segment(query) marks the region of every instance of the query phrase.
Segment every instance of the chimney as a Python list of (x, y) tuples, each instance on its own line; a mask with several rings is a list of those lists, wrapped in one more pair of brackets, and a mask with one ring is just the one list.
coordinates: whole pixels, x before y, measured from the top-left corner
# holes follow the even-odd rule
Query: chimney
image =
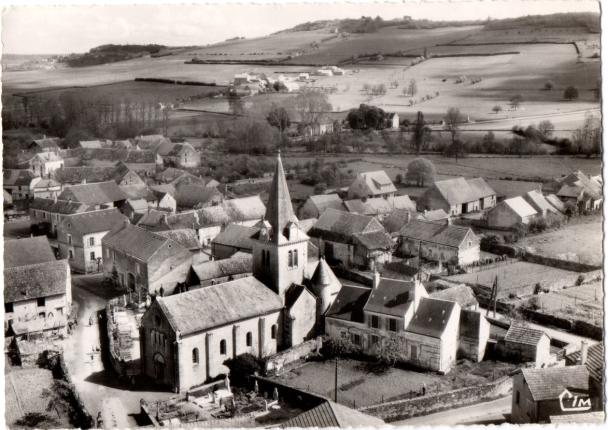
[(373, 289), (376, 289), (378, 286), (380, 282), (380, 274), (377, 269), (374, 270), (373, 281)]
[(581, 343), (581, 348), (580, 363), (581, 365), (585, 365), (587, 361), (588, 353), (588, 343), (584, 340), (582, 340)]

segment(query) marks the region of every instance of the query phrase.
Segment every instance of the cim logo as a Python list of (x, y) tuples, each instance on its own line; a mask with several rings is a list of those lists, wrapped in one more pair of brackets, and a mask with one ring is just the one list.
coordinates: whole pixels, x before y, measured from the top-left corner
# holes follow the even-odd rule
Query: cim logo
[(591, 399), (587, 396), (582, 396), (573, 394), (566, 388), (559, 396), (560, 407), (562, 411), (567, 412), (578, 412), (587, 411), (591, 409)]

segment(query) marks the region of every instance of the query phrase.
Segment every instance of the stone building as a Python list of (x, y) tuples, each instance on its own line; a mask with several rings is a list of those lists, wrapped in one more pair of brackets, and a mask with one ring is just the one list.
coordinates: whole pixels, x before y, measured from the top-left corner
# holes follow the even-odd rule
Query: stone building
[(504, 200), (486, 214), (487, 223), (490, 228), (511, 228), (519, 224), (526, 225), (530, 223), (538, 214), (536, 210), (523, 197), (519, 196)]
[(349, 199), (355, 199), (379, 197), (390, 199), (394, 196), (397, 190), (392, 181), (388, 176), (385, 171), (381, 170), (377, 171), (359, 173), (348, 189), (347, 195)]
[(486, 182), (483, 178), (464, 179), (463, 177), (437, 181), (422, 194), (417, 202), (419, 211), (428, 210), (442, 209), (450, 215), (454, 216), (487, 209), (496, 206), (496, 193)]
[(553, 361), (551, 358), (550, 343), (551, 339), (545, 332), (518, 324), (511, 324), (505, 336), (503, 341), (498, 344), (499, 350), (502, 350), (503, 357), (508, 360), (520, 363), (531, 363), (537, 367), (543, 366)]

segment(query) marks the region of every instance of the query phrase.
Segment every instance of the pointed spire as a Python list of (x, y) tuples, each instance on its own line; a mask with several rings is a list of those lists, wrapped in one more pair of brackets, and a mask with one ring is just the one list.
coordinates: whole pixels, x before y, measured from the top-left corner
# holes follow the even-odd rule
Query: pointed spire
[(265, 217), (272, 227), (272, 234), (274, 242), (278, 242), (280, 236), (289, 222), (293, 222), (297, 223), (298, 221), (294, 213), (289, 193), (286, 179), (279, 150), (277, 156), (277, 164), (270, 191), (268, 203)]

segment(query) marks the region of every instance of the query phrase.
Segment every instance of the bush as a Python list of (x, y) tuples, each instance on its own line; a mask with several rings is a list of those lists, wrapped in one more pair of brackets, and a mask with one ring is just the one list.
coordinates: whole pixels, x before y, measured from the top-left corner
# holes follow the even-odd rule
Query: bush
[(578, 276), (575, 282), (575, 285), (578, 286), (582, 285), (584, 283), (585, 279), (584, 274), (583, 276), (582, 274)]
[(567, 100), (573, 100), (578, 98), (579, 94), (577, 88), (573, 86), (569, 86), (564, 92), (564, 98)]
[(330, 359), (342, 356), (346, 356), (355, 355), (361, 353), (361, 348), (350, 341), (350, 339), (342, 338), (337, 339), (329, 338), (323, 342), (321, 350), (321, 355), (327, 359)]
[(229, 368), (231, 381), (234, 384), (240, 386), (246, 386), (251, 376), (257, 373), (259, 374), (263, 372), (264, 366), (262, 360), (249, 353), (245, 353), (224, 361), (224, 364)]
[(554, 85), (552, 81), (547, 81), (544, 85), (544, 90), (552, 90), (554, 87)]
[(483, 250), (487, 250), (487, 252), (492, 252), (490, 251), (499, 245), (503, 245), (504, 244), (504, 240), (501, 236), (492, 234), (488, 234), (481, 238), (480, 244), (480, 248)]

